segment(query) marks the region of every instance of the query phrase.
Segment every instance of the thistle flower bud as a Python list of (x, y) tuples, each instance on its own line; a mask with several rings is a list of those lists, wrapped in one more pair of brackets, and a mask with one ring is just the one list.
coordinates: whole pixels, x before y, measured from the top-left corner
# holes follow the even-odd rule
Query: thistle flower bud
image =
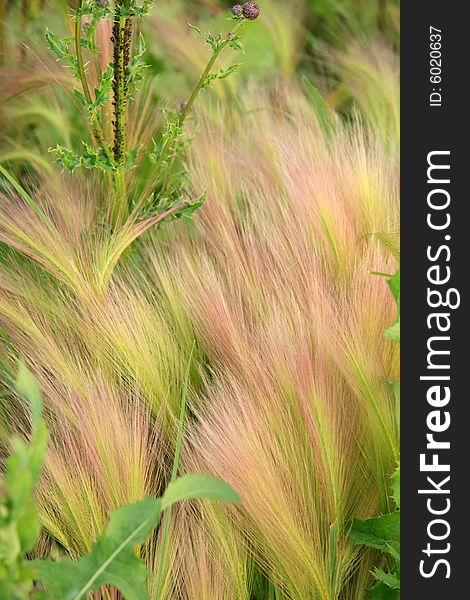
[(260, 8), (258, 4), (255, 2), (247, 2), (243, 4), (242, 9), (244, 17), (250, 20), (255, 20), (258, 16), (260, 12)]
[(243, 15), (243, 9), (242, 5), (238, 4), (237, 4), (233, 6), (231, 10), (232, 14), (236, 17), (242, 17)]
[(179, 108), (179, 113), (182, 114), (184, 112), (188, 105), (188, 101), (186, 100), (185, 100), (181, 102)]

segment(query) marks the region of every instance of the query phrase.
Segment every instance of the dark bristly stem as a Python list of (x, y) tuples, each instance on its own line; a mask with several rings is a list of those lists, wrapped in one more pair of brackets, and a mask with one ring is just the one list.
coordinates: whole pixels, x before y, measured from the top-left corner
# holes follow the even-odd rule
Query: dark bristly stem
[(127, 206), (124, 169), (126, 160), (125, 155), (126, 115), (128, 87), (127, 82), (127, 74), (130, 57), (130, 50), (132, 35), (131, 18), (122, 14), (124, 8), (128, 8), (128, 0), (116, 0), (112, 35), (114, 74), (113, 80), (114, 132), (114, 143), (113, 150), (114, 160), (117, 166), (116, 181), (117, 189), (120, 200), (120, 210), (127, 214)]
[[(78, 0), (78, 14), (75, 21), (75, 44), (77, 59), (77, 64), (79, 77), (85, 98), (88, 104), (92, 104), (93, 102), (86, 76), (83, 58), (81, 42), (81, 17), (80, 13), (82, 6), (82, 0)], [(93, 111), (90, 111), (93, 127), (93, 132), (96, 139), (110, 161), (112, 163), (114, 162), (112, 154), (106, 142), (101, 125), (96, 115)]]

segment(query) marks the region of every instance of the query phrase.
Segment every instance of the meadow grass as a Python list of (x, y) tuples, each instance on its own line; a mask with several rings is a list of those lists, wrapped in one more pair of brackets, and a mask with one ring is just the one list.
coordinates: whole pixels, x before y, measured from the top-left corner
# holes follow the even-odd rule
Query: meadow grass
[[(274, 65), (275, 83), (259, 83), (256, 72), (216, 87), (218, 100), (203, 99), (198, 108), (197, 132), (186, 160), (194, 198), (206, 191), (208, 199), (192, 220), (171, 224), (133, 215), (113, 226), (110, 186), (99, 174), (62, 173), (49, 165), (42, 133), (16, 146), (13, 172), (20, 184), (3, 183), (0, 216), (0, 360), (3, 376), (0, 433), (2, 454), (6, 454), (11, 431), (28, 432), (28, 416), (11, 391), (17, 358), (21, 355), (41, 385), (51, 439), (37, 496), (43, 530), (36, 556), (79, 556), (88, 551), (107, 523), (109, 511), (150, 494), (158, 497), (172, 477), (175, 449), (181, 440), (180, 471), (213, 474), (229, 483), (243, 499), (240, 507), (195, 501), (177, 507), (141, 551), (151, 573), (149, 589), (153, 597), (161, 585), (160, 600), (362, 600), (371, 581), (370, 568), (382, 565), (382, 557), (347, 540), (344, 520), (388, 512), (390, 505), (389, 477), (399, 453), (399, 412), (392, 385), (399, 377), (398, 347), (382, 335), (394, 318), (395, 307), (384, 280), (371, 272), (394, 273), (398, 257), (398, 89), (396, 60), (390, 45), (378, 40), (368, 52), (358, 39), (330, 53), (330, 65), (354, 102), (347, 119), (341, 118), (307, 82), (302, 89), (290, 76), (300, 61), (300, 16), (282, 20), (274, 2), (262, 34), (278, 40), (278, 28), (284, 27)], [(52, 60), (39, 77), (27, 63), (17, 78), (9, 79), (9, 97), (22, 99), (4, 110), (12, 134), (37, 122), (48, 137), (79, 138), (83, 134), (76, 109), (67, 109), (66, 94), (46, 89), (46, 81), (69, 84)], [(150, 84), (129, 118), (128, 138), (148, 142), (161, 124), (155, 113), (155, 97)], [(172, 61), (182, 35), (170, 14), (169, 23), (149, 21)], [(182, 439), (178, 435), (180, 403), (190, 354), (187, 413)], [(188, 37), (184, 64), (199, 59)], [(117, 591), (107, 587), (94, 597), (119, 599)], [(141, 181), (128, 180), (139, 195), (147, 170)], [(3, 160), (14, 150), (5, 142)], [(160, 550), (167, 547), (161, 566)]]

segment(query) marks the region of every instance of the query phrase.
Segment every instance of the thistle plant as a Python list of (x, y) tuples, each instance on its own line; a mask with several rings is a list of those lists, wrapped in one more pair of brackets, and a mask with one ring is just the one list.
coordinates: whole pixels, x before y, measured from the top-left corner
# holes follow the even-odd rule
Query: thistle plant
[[(234, 22), (232, 29), (225, 34), (204, 33), (197, 27), (191, 26), (211, 48), (211, 55), (189, 98), (182, 104), (179, 111), (164, 111), (165, 124), (159, 143), (154, 141), (152, 147), (129, 147), (126, 135), (127, 116), (130, 103), (135, 100), (136, 89), (146, 65), (143, 61), (146, 47), (142, 33), (136, 34), (138, 27), (137, 20), (145, 17), (152, 7), (153, 0), (115, 0), (112, 6), (108, 0), (79, 0), (74, 14), (74, 36), (59, 39), (49, 30), (46, 35), (50, 48), (65, 65), (71, 68), (81, 87), (74, 92), (87, 118), (92, 138), (91, 142), (84, 141), (81, 153), (60, 145), (50, 149), (62, 168), (72, 172), (79, 167), (104, 171), (112, 187), (113, 226), (129, 217), (151, 217), (157, 214), (178, 218), (184, 215), (189, 216), (203, 203), (204, 197), (200, 197), (196, 202), (188, 203), (185, 188), (185, 172), (170, 177), (175, 161), (183, 155), (190, 141), (185, 134), (183, 126), (200, 92), (209, 87), (216, 79), (225, 79), (238, 69), (239, 63), (214, 70), (215, 63), (226, 47), (243, 52), (241, 34), (245, 21), (257, 19), (260, 8), (255, 2), (247, 2), (239, 9), (235, 6), (229, 19)], [(146, 154), (153, 165), (142, 197), (135, 197), (128, 183), (127, 173), (136, 167), (138, 158)], [(112, 19), (112, 61), (102, 70), (100, 63), (100, 49), (97, 43), (97, 28), (103, 19)], [(112, 140), (106, 137), (107, 106), (112, 102)], [(91, 57), (95, 66), (97, 84), (93, 90), (92, 78), (85, 54)]]

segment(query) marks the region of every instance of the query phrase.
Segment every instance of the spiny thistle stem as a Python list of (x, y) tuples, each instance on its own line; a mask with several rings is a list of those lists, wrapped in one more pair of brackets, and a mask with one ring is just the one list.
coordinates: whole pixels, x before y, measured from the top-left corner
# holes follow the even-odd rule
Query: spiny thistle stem
[[(90, 91), (85, 71), (81, 43), (81, 16), (80, 12), (82, 7), (82, 0), (78, 0), (77, 15), (75, 22), (75, 44), (77, 59), (77, 64), (79, 77), (85, 98), (88, 104), (93, 104), (93, 100)], [(112, 154), (106, 142), (101, 125), (96, 115), (93, 111), (90, 111), (95, 137), (111, 163), (114, 163)]]
[(114, 103), (114, 145), (113, 149), (115, 161), (119, 169), (125, 165), (125, 135), (127, 92), (127, 69), (130, 57), (130, 48), (132, 32), (131, 29), (131, 18), (123, 18), (121, 12), (125, 4), (120, 1), (116, 2), (112, 37), (113, 47), (114, 77), (113, 80)]

